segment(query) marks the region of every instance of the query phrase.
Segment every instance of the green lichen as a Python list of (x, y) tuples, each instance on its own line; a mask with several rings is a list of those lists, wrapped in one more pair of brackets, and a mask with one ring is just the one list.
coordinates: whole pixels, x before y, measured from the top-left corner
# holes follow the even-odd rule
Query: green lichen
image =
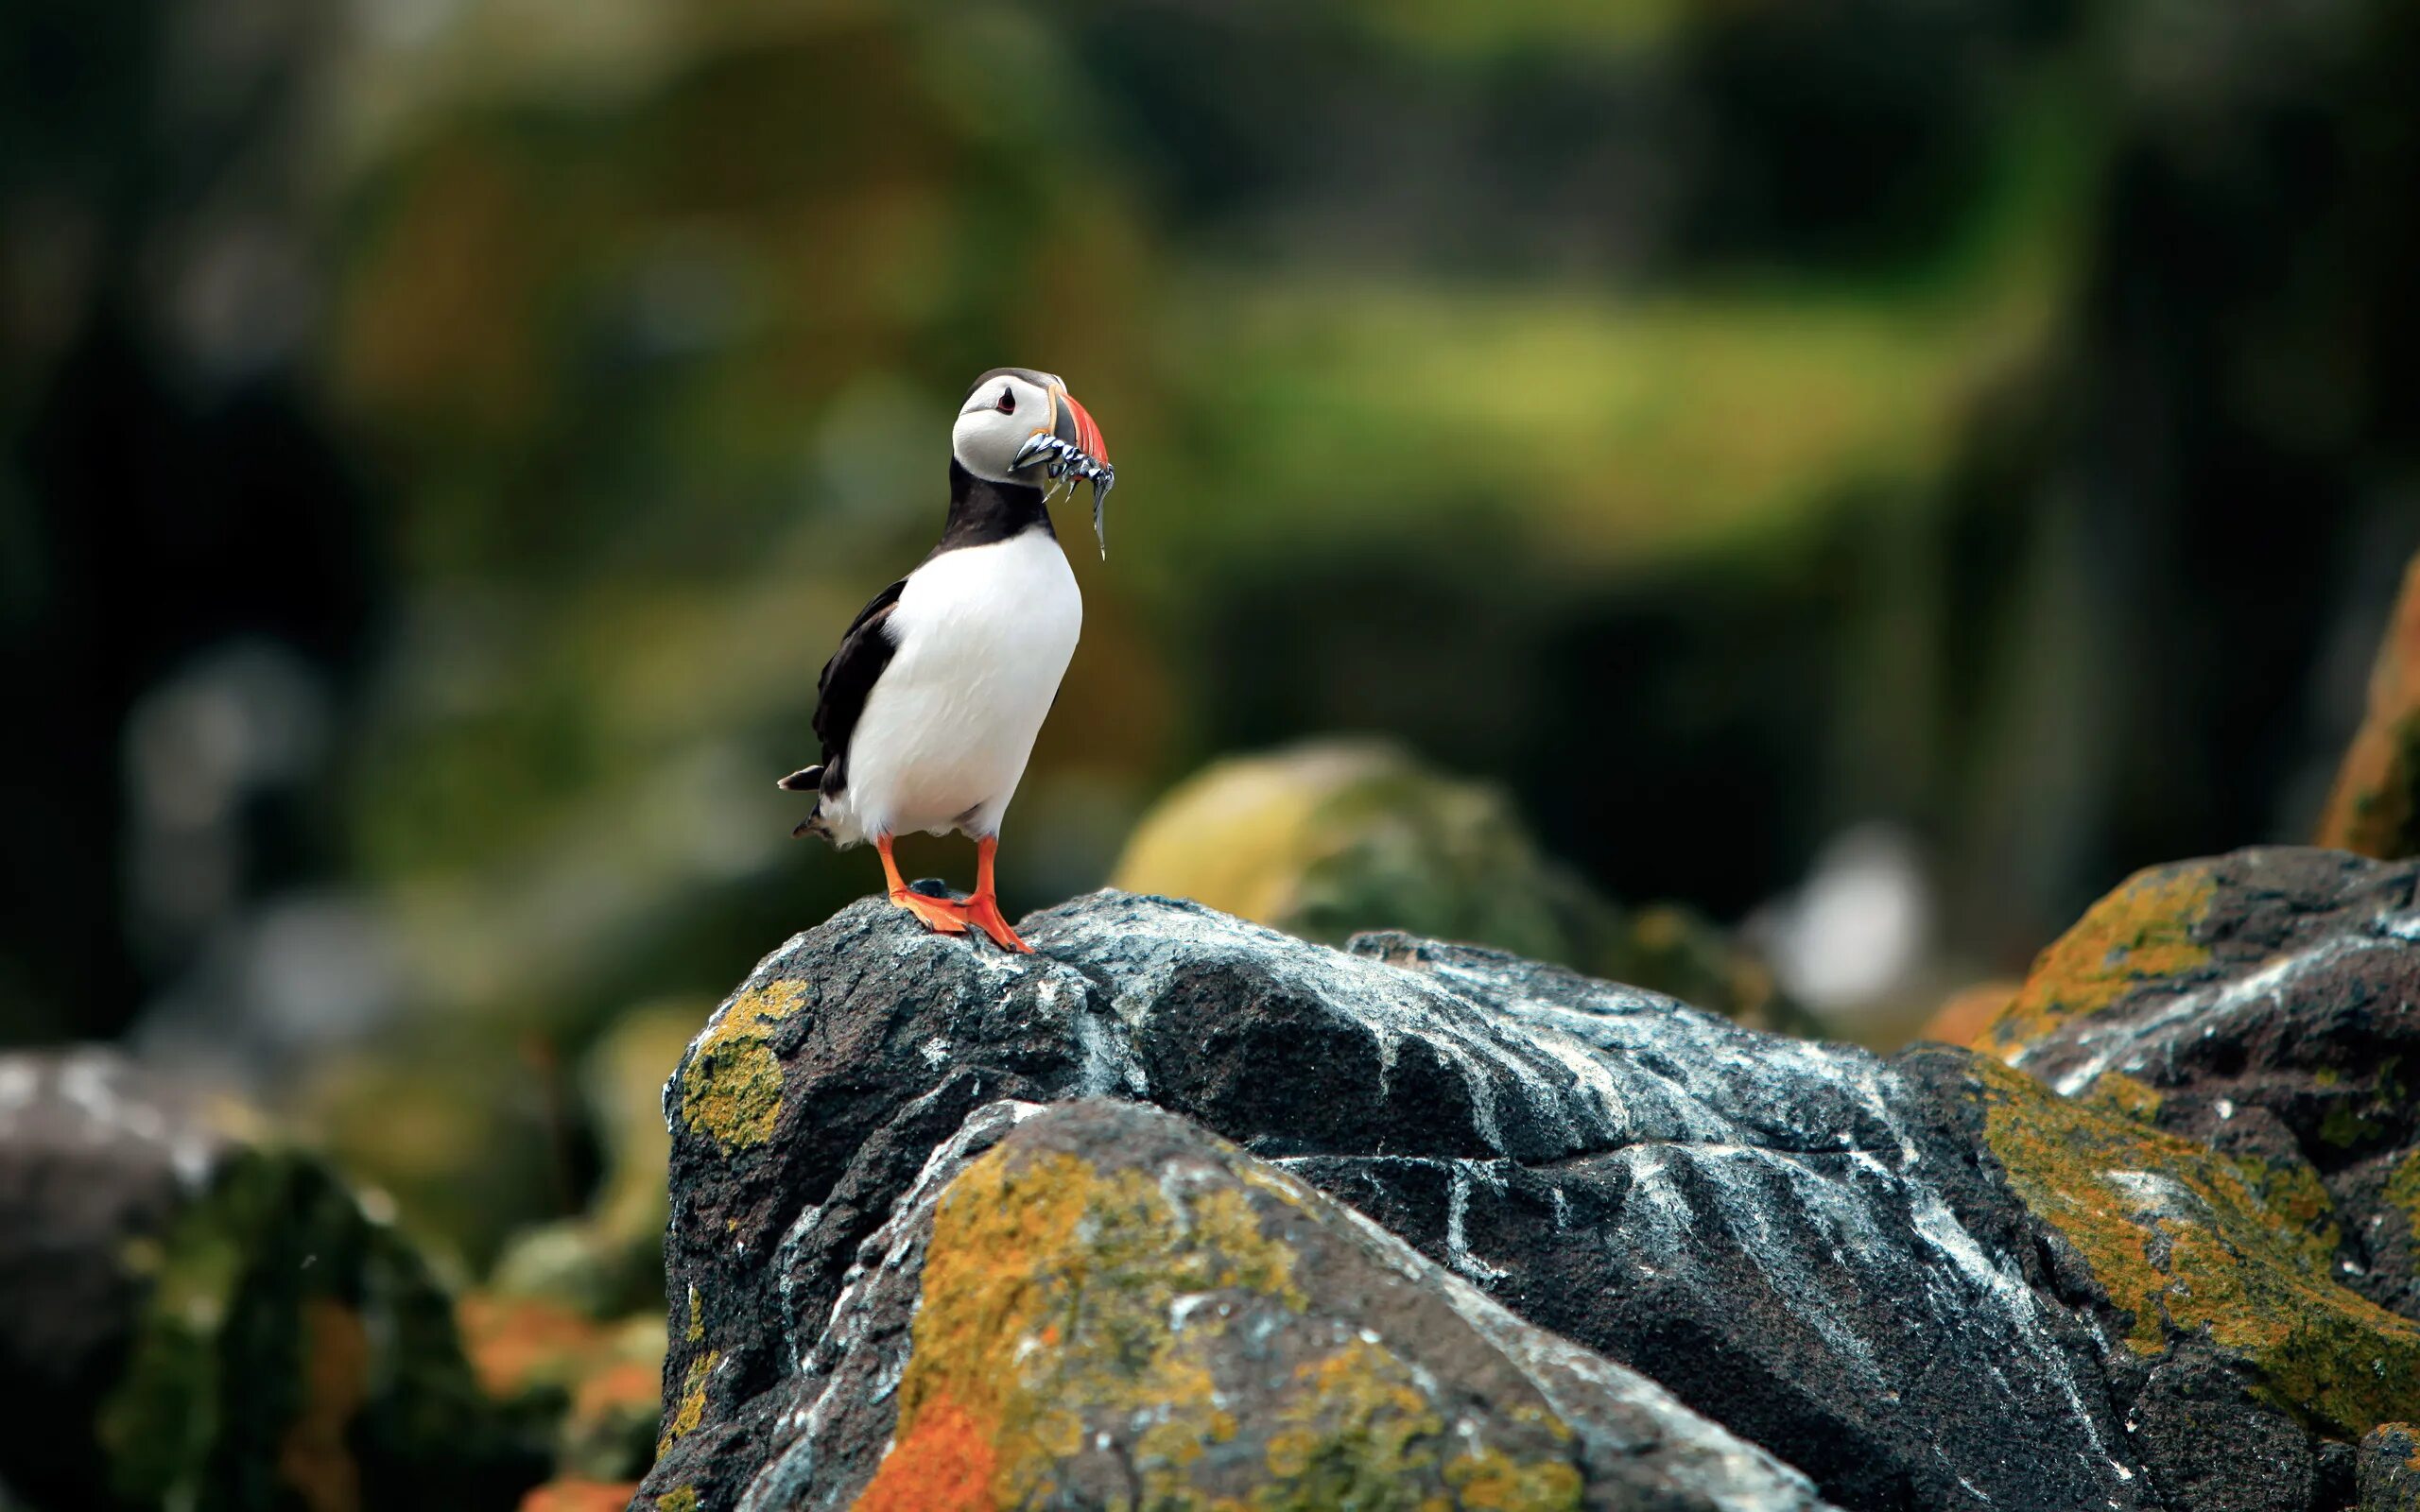
[(2148, 1123), (2155, 1119), (2163, 1098), (2157, 1091), (2137, 1079), (2120, 1073), (2108, 1072), (2096, 1078), (2080, 1099), (2085, 1105)]
[(1984, 1086), (1987, 1143), (2026, 1207), (2071, 1241), (2126, 1324), (2126, 1344), (2140, 1354), (2158, 1354), (2173, 1336), (2201, 1332), (2251, 1366), (2263, 1397), (2338, 1436), (2357, 1436), (2377, 1421), (2420, 1412), (2420, 1328), (2335, 1283), (2325, 1197), (2292, 1169), (2249, 1175), (2242, 1163), (2127, 1120), (2059, 1098), (2021, 1074), (1979, 1058), (1975, 1068)]
[(2194, 938), (2194, 932), (2207, 916), (2217, 889), (2207, 863), (2194, 862), (2139, 871), (2094, 905), (2073, 927), (2041, 954), (2014, 1001), (1986, 1028), (1978, 1047), (2005, 1057), (2067, 1022), (2109, 1007), (2142, 982), (2177, 977), (2207, 964), (2210, 951)]
[(2420, 1232), (2420, 1147), (2402, 1156), (2390, 1172), (2382, 1192), (2383, 1199), (2402, 1211), (2416, 1232)]
[(692, 1130), (714, 1138), (726, 1150), (734, 1151), (761, 1144), (771, 1139), (781, 1111), (782, 1070), (769, 1040), (784, 1020), (800, 1006), (805, 989), (795, 983), (778, 982), (741, 992), (726, 1005), (697, 1040), (683, 1074), (683, 1118)]
[(277, 1503), (331, 1512), (371, 1507), (510, 1502), (525, 1464), (533, 1479), (540, 1429), (484, 1399), (461, 1352), (450, 1304), (400, 1237), (365, 1218), (350, 1194), (313, 1160), (285, 1152), (250, 1150), (231, 1156), (204, 1193), (155, 1244), (135, 1253), (151, 1286), (124, 1370), (96, 1419), (114, 1494), (130, 1504), (180, 1506), (208, 1512)]
[(654, 1498), (653, 1503), (658, 1512), (698, 1512), (700, 1505), (700, 1496), (694, 1488), (687, 1486), (681, 1486)]

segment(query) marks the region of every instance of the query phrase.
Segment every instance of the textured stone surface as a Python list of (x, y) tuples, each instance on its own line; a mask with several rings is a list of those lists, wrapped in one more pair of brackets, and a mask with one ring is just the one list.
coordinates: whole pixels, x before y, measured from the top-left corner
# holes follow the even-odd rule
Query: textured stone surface
[(2360, 1446), (2358, 1470), (2359, 1512), (2420, 1512), (2420, 1435), (2407, 1422), (2382, 1424), (2366, 1435)]
[[(1759, 1035), (1672, 1002), (1491, 953), (1380, 936), (1336, 953), (1184, 903), (1106, 893), (1028, 919), (1038, 956), (1020, 960), (926, 935), (873, 902), (852, 908), (768, 958), (702, 1033), (666, 1091), (675, 1133), (666, 1455), (649, 1486), (695, 1485), (709, 1501), (765, 1462), (796, 1404), (796, 1362), (821, 1333), (851, 1265), (937, 1147), (982, 1103), (1106, 1094), (1156, 1101), (1357, 1206), (1516, 1313), (1654, 1377), (1690, 1404), (1799, 1466), (1843, 1505), (2152, 1505), (2114, 1415), (2086, 1328), (2026, 1284), (2015, 1200), (1977, 1170), (1971, 1141), (1927, 1088), (1861, 1052)], [(1953, 1201), (1971, 1206), (1990, 1246), (1962, 1224)]]
[(1088, 1100), (1051, 1108), (1003, 1102), (977, 1110), (937, 1156), (864, 1253), (809, 1360), (789, 1436), (741, 1499), (747, 1505), (937, 1511), (994, 1505), (1304, 1506), (1813, 1508), (1806, 1480), (1689, 1412), (1658, 1387), (1524, 1323), (1350, 1211), (1180, 1118), (1130, 1104)]
[(2069, 1097), (2124, 1108), (2151, 1125), (2227, 1156), (2295, 1220), (2309, 1249), (2342, 1284), (2409, 1318), (2420, 1318), (2420, 863), (2377, 864), (2333, 851), (2284, 848), (2253, 850), (2144, 872), (2115, 892), (2043, 955), (2014, 1004), (1978, 1043)]
[[(1806, 1476), (1843, 1508), (2164, 1508), (2183, 1512), (2336, 1512), (2353, 1498), (2354, 1442), (2379, 1421), (2420, 1416), (2420, 1328), (2394, 1311), (2391, 1211), (2420, 1196), (2396, 1057), (2410, 1028), (2412, 871), (2316, 851), (2250, 851), (2136, 878), (2046, 954), (1976, 1051), (1925, 1044), (1893, 1058), (1754, 1032), (1665, 998), (1489, 951), (1382, 933), (1331, 951), (1188, 903), (1103, 892), (1027, 919), (1033, 958), (927, 935), (879, 903), (856, 905), (768, 958), (700, 1033), (665, 1092), (673, 1143), (672, 1322), (663, 1455), (647, 1493), (767, 1509), (872, 1486), (891, 1429), (994, 1446), (981, 1484), (1023, 1505), (987, 1411), (925, 1419), (911, 1308), (936, 1306), (925, 1261), (953, 1181), (988, 1182), (977, 1147), (1005, 1137), (1007, 1106), (1098, 1097), (1153, 1103), (1205, 1126), (1253, 1158), (1189, 1149), (1255, 1193), (1304, 1182), (1384, 1227), (1436, 1268), (1427, 1291), (1482, 1294), (1605, 1371), (1627, 1367)], [(950, 1250), (1029, 1249), (1039, 1275), (1092, 1263), (1047, 1235), (1020, 1229)], [(1020, 1400), (1096, 1432), (1087, 1389), (1057, 1376)], [(961, 1383), (1015, 1366), (969, 1345), (977, 1329), (925, 1361)], [(1130, 1170), (1093, 1124), (1078, 1191)], [(1043, 1462), (1073, 1475), (1068, 1429)], [(1153, 1266), (1190, 1263), (1181, 1244), (1151, 1251)]]
[(543, 1468), (519, 1422), (481, 1397), (461, 1354), (448, 1304), (411, 1250), (312, 1160), (240, 1137), (233, 1122), (102, 1049), (0, 1057), (0, 1361), (12, 1408), (0, 1416), (0, 1482), (39, 1507), (303, 1508), (305, 1512), (509, 1504)]

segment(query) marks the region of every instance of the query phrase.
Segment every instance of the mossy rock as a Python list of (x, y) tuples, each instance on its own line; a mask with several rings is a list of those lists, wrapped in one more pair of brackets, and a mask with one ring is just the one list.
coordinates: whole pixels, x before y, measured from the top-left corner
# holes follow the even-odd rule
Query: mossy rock
[(1985, 1108), (1985, 1143), (2028, 1211), (2058, 1233), (2083, 1261), (2107, 1301), (2115, 1334), (2138, 1357), (2160, 1357), (2183, 1339), (2204, 1339), (2251, 1371), (2258, 1396), (2333, 1438), (2355, 1439), (2378, 1422), (2420, 1415), (2420, 1326), (2336, 1283), (2335, 1232), (2323, 1225), (2328, 1198), (2310, 1169), (2228, 1158), (2196, 1142), (2167, 1135), (2122, 1111), (2128, 1095), (2118, 1091), (2108, 1108), (2059, 1097), (2028, 1076), (1985, 1058), (1976, 1060)]
[[(797, 1445), (731, 1483), (731, 1442), (665, 1464), (642, 1487), (659, 1509), (697, 1494), (693, 1474), (768, 1504), (852, 1505), (861, 1512), (975, 1512), (998, 1506), (1145, 1506), (1176, 1512), (1236, 1508), (1564, 1512), (1648, 1505), (1703, 1511), (1746, 1505), (1808, 1512), (1817, 1504), (1804, 1479), (1692, 1414), (1646, 1380), (1520, 1321), (1306, 1184), (1175, 1116), (1132, 1104), (1083, 1101), (1048, 1108), (1002, 1102), (976, 1110), (903, 1200), (832, 1320), (793, 1417)], [(717, 1360), (709, 1350), (691, 1372), (702, 1403)]]
[[(9, 1306), (0, 1323), (0, 1351), (18, 1364), (45, 1340), (69, 1339), (75, 1358), (12, 1371), (39, 1408), (0, 1418), (0, 1477), (46, 1506), (190, 1508), (197, 1512), (368, 1512), (432, 1506), (507, 1507), (544, 1471), (544, 1452), (530, 1424), (482, 1394), (459, 1347), (450, 1302), (417, 1252), (313, 1157), (231, 1128), (199, 1099), (99, 1050), (0, 1060), (8, 1116), (0, 1119), (0, 1228), (9, 1233)], [(38, 1272), (24, 1272), (20, 1253), (40, 1257)]]
[(1261, 755), (1219, 760), (1172, 791), (1139, 822), (1114, 871), (1114, 886), (1188, 899), (1308, 939), (1340, 946), (1355, 933), (1388, 930), (1480, 944), (1652, 988), (1758, 1027), (1812, 1033), (1814, 1021), (1781, 996), (1769, 971), (1727, 935), (1685, 909), (1662, 905), (1628, 915), (1543, 851), (1507, 796), (1492, 784), (1451, 777), (1380, 741), (1317, 741)]
[(2411, 1092), (2420, 1063), (2420, 863), (2377, 863), (2335, 850), (2268, 847), (2150, 869), (2115, 890), (2041, 956), (2012, 1002), (1976, 1040), (1976, 1045), (2066, 1095), (2122, 1111), (2233, 1160), (2297, 1217), (2306, 1238), (2330, 1251), (2332, 1278), (2390, 1311), (2420, 1322), (2420, 1103)]

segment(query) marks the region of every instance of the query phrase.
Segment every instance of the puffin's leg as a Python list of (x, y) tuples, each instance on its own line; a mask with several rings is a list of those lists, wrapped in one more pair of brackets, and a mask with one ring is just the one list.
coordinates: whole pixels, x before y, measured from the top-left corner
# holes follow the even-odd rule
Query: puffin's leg
[(950, 900), (930, 897), (911, 890), (903, 880), (893, 858), (891, 835), (884, 834), (877, 837), (876, 844), (883, 865), (890, 902), (910, 912), (930, 929), (941, 933), (961, 934), (966, 932), (966, 905)]
[(976, 891), (964, 903), (965, 917), (1004, 949), (1032, 954), (1031, 949), (1019, 937), (998, 909), (994, 881), (994, 858), (997, 843), (996, 836), (985, 836), (977, 841), (978, 874)]

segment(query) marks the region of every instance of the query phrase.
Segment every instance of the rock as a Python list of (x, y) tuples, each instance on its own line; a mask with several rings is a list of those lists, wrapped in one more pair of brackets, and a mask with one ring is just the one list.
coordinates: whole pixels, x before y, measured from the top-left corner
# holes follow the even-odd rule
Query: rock
[(1113, 885), (1129, 891), (1182, 896), (1307, 939), (1341, 946), (1355, 933), (1382, 928), (1473, 942), (1651, 985), (1758, 1027), (1795, 1033), (1818, 1032), (1816, 1022), (1779, 992), (1770, 970), (1728, 935), (1685, 909), (1664, 904), (1628, 916), (1575, 873), (1544, 855), (1507, 796), (1491, 784), (1448, 777), (1385, 742), (1326, 740), (1216, 763), (1171, 791), (1139, 822), (1115, 869)]
[(0, 1481), (37, 1506), (300, 1507), (315, 1512), (442, 1505), (505, 1507), (544, 1468), (518, 1422), (481, 1397), (460, 1352), (448, 1304), (413, 1251), (312, 1159), (253, 1139), (239, 1120), (102, 1049), (0, 1056), (0, 1360), (13, 1405), (0, 1417)]
[(2343, 1285), (2406, 1318), (2420, 1319), (2420, 1101), (2411, 1096), (2420, 1057), (2420, 863), (2381, 864), (2334, 852), (2279, 847), (2147, 870), (2116, 890), (2042, 955), (2014, 1001), (1977, 1043), (2068, 1096), (2110, 1104), (2225, 1158), (2293, 1224), (2293, 1244)]
[[(969, 1114), (988, 1104), (1112, 1096), (1156, 1102), (1375, 1219), (1462, 1280), (1590, 1355), (1649, 1375), (1692, 1408), (1806, 1472), (1841, 1506), (2163, 1506), (2123, 1429), (2089, 1315), (2064, 1304), (2025, 1208), (1982, 1146), (1988, 1061), (1949, 1049), (1895, 1067), (1860, 1051), (1759, 1035), (1666, 999), (1478, 949), (1378, 935), (1340, 954), (1187, 903), (1108, 892), (1026, 920), (1037, 956), (1019, 958), (925, 934), (879, 902), (856, 904), (767, 959), (700, 1033), (665, 1093), (674, 1135), (666, 1439), (648, 1493), (687, 1488), (719, 1507), (798, 1441), (810, 1387), (799, 1368), (829, 1338), (844, 1291), (900, 1241), (878, 1232)], [(845, 1467), (825, 1459), (802, 1483), (822, 1496)]]
[(2289, 1452), (2273, 1421), (2280, 1409), (2338, 1441), (2357, 1439), (2379, 1421), (2420, 1415), (2420, 1114), (2407, 1089), (2420, 1056), (2420, 864), (2380, 864), (2332, 851), (2271, 848), (2152, 869), (2128, 880), (2051, 947), (1978, 1043), (2026, 1073), (1987, 1072), (1988, 1145), (2033, 1212), (2054, 1228), (2092, 1280), (2085, 1303), (2125, 1347), (2115, 1371), (2139, 1380), (2147, 1454), (2166, 1484), (2187, 1485), (2256, 1443), (2277, 1470), (2270, 1498), (2198, 1496), (2191, 1506), (2325, 1505), (2330, 1450)]
[(1046, 1109), (1026, 1103), (987, 1104), (944, 1144), (863, 1252), (811, 1357), (787, 1440), (747, 1490), (754, 1504), (900, 1512), (1000, 1504), (1806, 1508), (1818, 1505), (1806, 1480), (1691, 1413), (1656, 1386), (1524, 1323), (1355, 1213), (1184, 1119), (1131, 1104), (1088, 1100)]
[(2412, 558), (2372, 670), (2366, 713), (2346, 753), (2330, 794), (2315, 842), (2377, 859), (2398, 859), (2420, 853), (2420, 557)]
[(2359, 1512), (2420, 1512), (2420, 1435), (2409, 1422), (2383, 1423), (2367, 1435), (2360, 1445), (2358, 1469)]

